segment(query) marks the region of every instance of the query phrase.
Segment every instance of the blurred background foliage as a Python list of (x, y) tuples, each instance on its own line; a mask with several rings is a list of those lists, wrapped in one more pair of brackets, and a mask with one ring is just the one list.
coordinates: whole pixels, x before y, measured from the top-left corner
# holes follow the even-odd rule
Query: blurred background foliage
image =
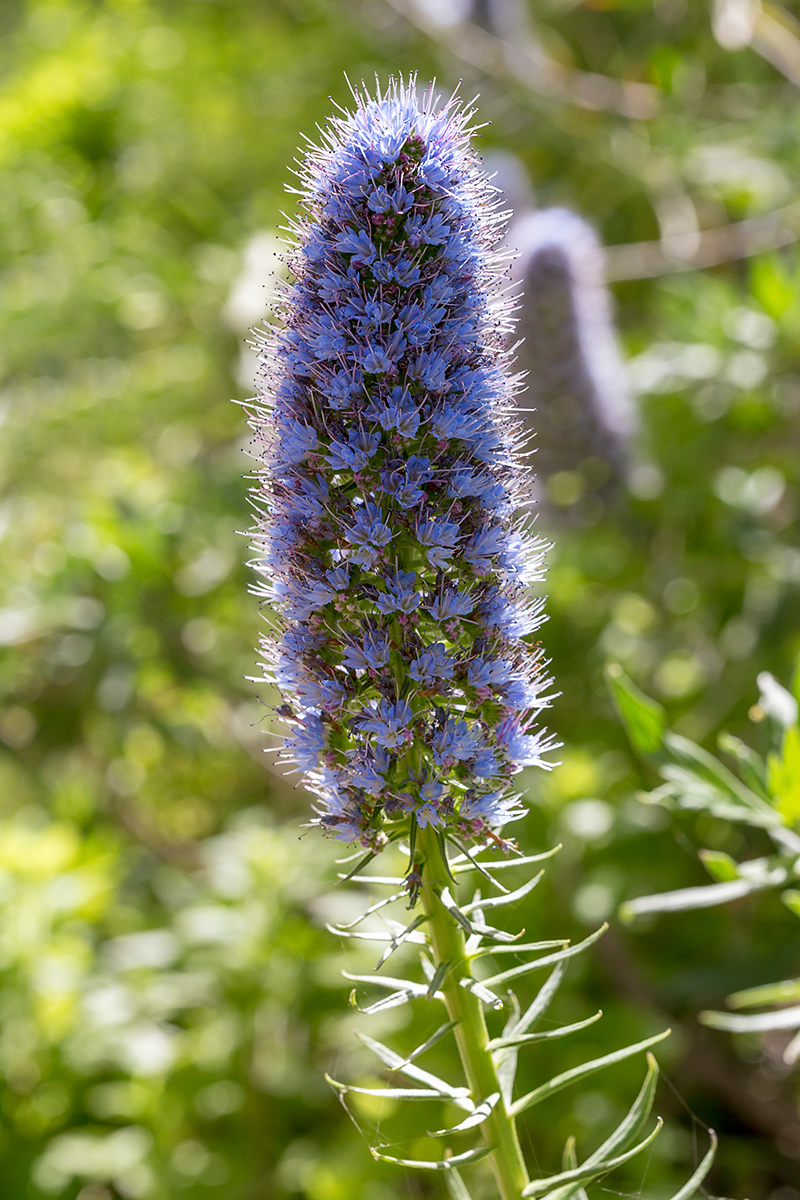
[[(711, 1192), (756, 1200), (800, 1199), (800, 1127), (796, 1081), (769, 1040), (733, 1039), (697, 1025), (697, 1011), (720, 1006), (730, 991), (798, 973), (795, 920), (773, 895), (621, 930), (613, 915), (621, 899), (706, 881), (699, 845), (744, 857), (766, 851), (762, 839), (705, 815), (670, 818), (635, 797), (656, 781), (632, 757), (601, 680), (604, 663), (614, 661), (666, 705), (676, 729), (711, 747), (721, 726), (760, 746), (755, 674), (765, 668), (786, 682), (798, 653), (800, 377), (797, 212), (800, 28), (788, 9), (736, 0), (518, 0), (5, 0), (0, 10), (0, 254), (2, 258), (0, 590), (0, 1136), (4, 1196), (16, 1198), (217, 1197), (370, 1200), (442, 1196), (441, 1183), (376, 1164), (321, 1077), (367, 1078), (375, 1069), (355, 1038), (340, 968), (371, 966), (374, 954), (341, 947), (323, 925), (357, 911), (354, 889), (335, 888), (335, 847), (299, 833), (309, 800), (265, 764), (271, 694), (252, 682), (258, 607), (247, 594), (244, 412), (253, 370), (245, 330), (265, 313), (289, 166), (299, 142), (347, 92), (345, 80), (410, 70), (481, 96), (482, 147), (517, 183), (524, 207), (565, 205), (591, 221), (604, 244), (638, 421), (623, 483), (611, 490), (601, 454), (542, 478), (542, 525), (554, 539), (545, 640), (562, 693), (551, 718), (565, 745), (557, 772), (526, 778), (532, 812), (517, 833), (527, 850), (565, 843), (523, 916), (531, 936), (582, 935), (606, 917), (613, 925), (590, 961), (573, 969), (556, 1017), (576, 1021), (602, 1006), (607, 1018), (569, 1046), (529, 1054), (520, 1086), (671, 1024), (676, 1031), (659, 1056), (672, 1083), (659, 1094), (667, 1126), (646, 1160), (608, 1186), (653, 1196), (682, 1180), (705, 1148), (704, 1121), (723, 1136)], [(632, 1100), (640, 1066), (627, 1064), (559, 1096), (525, 1126), (531, 1160), (552, 1171), (570, 1129), (591, 1143)], [(533, 419), (563, 450), (576, 416)], [(404, 1008), (368, 1030), (411, 1042)], [(391, 1117), (364, 1104), (357, 1117), (369, 1126)], [(476, 1195), (492, 1194), (477, 1168)]]

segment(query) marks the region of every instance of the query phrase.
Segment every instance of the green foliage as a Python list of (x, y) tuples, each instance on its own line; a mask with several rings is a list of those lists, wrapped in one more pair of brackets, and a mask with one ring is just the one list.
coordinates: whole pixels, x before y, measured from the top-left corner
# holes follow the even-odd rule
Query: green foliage
[[(294, 147), (354, 79), (403, 68), (481, 94), (485, 148), (512, 151), (529, 171), (540, 205), (563, 203), (583, 213), (609, 246), (655, 239), (663, 231), (762, 218), (789, 202), (797, 174), (796, 91), (752, 46), (731, 52), (714, 41), (708, 4), (533, 4), (541, 42), (562, 66), (654, 88), (654, 115), (638, 119), (529, 91), (527, 84), (456, 57), (457, 25), (420, 32), (381, 0), (199, 3), (182, 0), (14, 0), (0, 7), (0, 269), (2, 276), (0, 683), (0, 1048), (3, 1191), (12, 1200), (270, 1196), (270, 1200), (394, 1200), (412, 1187), (401, 1169), (375, 1161), (323, 1081), (323, 1071), (378, 1087), (371, 1054), (354, 1039), (339, 972), (372, 973), (377, 955), (355, 940), (340, 948), (321, 926), (355, 919), (354, 883), (334, 887), (331, 848), (297, 835), (308, 801), (269, 768), (271, 695), (248, 684), (257, 617), (244, 570), (244, 419), (227, 397), (249, 395), (246, 326), (259, 318)], [(538, 524), (555, 538), (544, 641), (561, 691), (552, 720), (564, 742), (563, 766), (543, 780), (519, 779), (533, 806), (519, 839), (532, 848), (564, 843), (563, 853), (519, 913), (527, 944), (552, 938), (554, 911), (574, 944), (611, 918), (607, 939), (578, 958), (560, 987), (553, 1030), (604, 1012), (604, 1021), (532, 1044), (517, 1064), (518, 1093), (670, 1025), (678, 1031), (658, 1053), (688, 1105), (726, 1136), (707, 1186), (717, 1194), (760, 1199), (797, 1184), (795, 1083), (771, 1066), (790, 1031), (716, 1040), (712, 1072), (694, 1017), (733, 993), (795, 976), (796, 881), (751, 890), (739, 901), (620, 930), (612, 914), (625, 898), (709, 885), (708, 872), (686, 843), (743, 864), (772, 857), (784, 817), (770, 804), (761, 764), (770, 751), (782, 760), (781, 733), (758, 714), (757, 670), (787, 680), (798, 656), (797, 446), (800, 441), (800, 257), (792, 242), (745, 259), (616, 283), (614, 296), (642, 419), (627, 494), (609, 498), (591, 461), (549, 500)], [(601, 684), (608, 660), (668, 710), (666, 727), (713, 756), (721, 725), (746, 749), (719, 778), (673, 747), (670, 830), (662, 806), (641, 801), (657, 781), (628, 749)], [(542, 1170), (573, 1170), (620, 1120), (640, 1081), (633, 1061), (554, 1093), (530, 1124)], [(647, 1190), (674, 1193), (704, 1156), (684, 1109), (660, 1095), (666, 1129), (647, 1152)], [(406, 1026), (407, 1004), (378, 1013), (375, 1037), (411, 1052), (442, 1024)], [(391, 1115), (407, 1145), (418, 1127), (366, 1096), (358, 1119), (378, 1126)], [(451, 1079), (454, 1057), (444, 1036), (432, 1047), (433, 1072)], [(622, 1165), (612, 1186), (639, 1195), (644, 1168)], [(455, 1186), (453, 1170), (418, 1185), (438, 1200)], [(488, 1200), (480, 1164), (463, 1170), (473, 1200)], [(684, 806), (675, 797), (687, 778), (697, 800)], [(769, 1105), (743, 1098), (769, 1086)]]

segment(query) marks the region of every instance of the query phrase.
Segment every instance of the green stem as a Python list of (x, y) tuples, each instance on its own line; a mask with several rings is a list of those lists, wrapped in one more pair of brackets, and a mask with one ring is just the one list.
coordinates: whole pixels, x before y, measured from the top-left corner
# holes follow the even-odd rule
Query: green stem
[[(449, 967), (441, 985), (450, 1018), (455, 1024), (454, 1032), (467, 1082), (476, 1104), (501, 1090), (491, 1053), (487, 1049), (488, 1035), (481, 1001), (469, 990), (461, 986), (461, 979), (472, 977), (462, 929), (441, 902), (440, 893), (448, 883), (448, 872), (435, 829), (429, 827), (418, 832), (417, 856), (424, 859), (423, 871), (422, 903), (427, 916), (435, 967), (448, 962)], [(529, 1179), (519, 1143), (514, 1119), (508, 1115), (502, 1096), (481, 1126), (486, 1143), (492, 1147), (490, 1157), (501, 1200), (520, 1200), (522, 1191)]]

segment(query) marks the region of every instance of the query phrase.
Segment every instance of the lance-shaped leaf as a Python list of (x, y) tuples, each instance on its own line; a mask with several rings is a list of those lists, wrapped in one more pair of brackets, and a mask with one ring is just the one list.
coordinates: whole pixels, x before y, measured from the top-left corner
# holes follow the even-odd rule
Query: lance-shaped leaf
[(672, 1032), (668, 1030), (573, 1068), (554, 1077), (519, 1099), (511, 1108), (510, 1115), (515, 1116), (567, 1086), (613, 1064), (624, 1060), (651, 1047), (666, 1038)]
[(754, 750), (738, 738), (725, 731), (721, 731), (717, 738), (717, 744), (720, 750), (730, 755), (736, 760), (740, 772), (747, 787), (766, 802), (770, 802), (771, 798), (765, 786), (766, 767), (764, 762)]
[(538, 1033), (518, 1034), (510, 1037), (502, 1037), (490, 1040), (487, 1044), (487, 1049), (494, 1050), (514, 1046), (518, 1046), (541, 1041), (558, 1039), (589, 1027), (603, 1016), (602, 1009), (595, 1014), (584, 1020)]
[(761, 1014), (737, 1015), (712, 1011), (707, 1011), (699, 1013), (699, 1020), (705, 1025), (730, 1032), (751, 1033), (790, 1029), (800, 1029), (800, 1005)]
[(398, 1072), (415, 1081), (439, 1091), (443, 1098), (449, 1099), (468, 1112), (472, 1112), (474, 1108), (472, 1101), (463, 1099), (465, 1090), (463, 1087), (454, 1087), (435, 1075), (404, 1060), (401, 1055), (363, 1033), (356, 1031), (356, 1036), (369, 1049), (392, 1071)]
[[(355, 1000), (355, 989), (351, 993), (350, 1002), (358, 1011), (365, 1015), (372, 1015), (403, 1004), (415, 998), (432, 998), (427, 996), (428, 990), (426, 985), (410, 981), (381, 976), (356, 976), (343, 971), (343, 976), (352, 982), (371, 983), (383, 987), (396, 990), (392, 991), (390, 995), (364, 1008), (360, 1007)], [(435, 991), (432, 997), (443, 1001), (444, 997), (441, 992)]]
[[(441, 892), (440, 897), (442, 904), (450, 913), (456, 921), (470, 936), (489, 937), (499, 941), (511, 943), (517, 940), (522, 934), (511, 934), (504, 931), (495, 929), (482, 923), (471, 922), (462, 909), (458, 907), (448, 888), (444, 887)], [(487, 901), (480, 900), (480, 910), (487, 906)]]
[(376, 966), (376, 970), (380, 969), (394, 951), (407, 942), (419, 944), (427, 944), (427, 935), (419, 931), (419, 927), (429, 919), (423, 913), (407, 926), (403, 926), (400, 922), (389, 922), (395, 929), (388, 946), (381, 956)]
[(730, 1008), (735, 1009), (785, 1002), (800, 999), (800, 979), (790, 979), (739, 991), (727, 997), (726, 1002)]
[(692, 1175), (678, 1192), (672, 1195), (668, 1200), (690, 1200), (694, 1195), (708, 1174), (713, 1163), (717, 1150), (718, 1140), (714, 1130), (709, 1130), (711, 1145), (705, 1156)]
[(482, 910), (499, 907), (513, 903), (521, 899), (532, 891), (544, 876), (544, 871), (542, 870), (514, 891), (501, 896), (483, 899), (469, 903), (462, 908), (462, 912), (466, 914), (478, 907)]
[(474, 1106), (474, 1111), (455, 1126), (437, 1131), (428, 1131), (428, 1137), (443, 1137), (453, 1133), (461, 1133), (481, 1124), (490, 1114), (500, 1097), (500, 1093), (496, 1092)]
[(477, 870), (502, 893), (507, 893), (508, 890), (495, 879), (487, 869), (487, 865), (477, 859), (467, 848), (461, 841), (450, 833), (447, 839), (457, 848), (472, 867)]
[(655, 1128), (645, 1139), (629, 1150), (613, 1158), (590, 1166), (586, 1164), (543, 1179), (533, 1181), (522, 1190), (522, 1197), (541, 1196), (564, 1184), (580, 1184), (589, 1182), (625, 1163), (640, 1153), (650, 1145), (661, 1129), (663, 1122), (659, 1117)]
[(377, 851), (369, 851), (365, 856), (361, 857), (354, 867), (348, 873), (338, 873), (338, 877), (341, 882), (345, 882), (349, 880), (360, 879), (359, 872), (373, 860), (377, 856)]
[(633, 746), (641, 752), (648, 755), (655, 754), (661, 746), (666, 720), (665, 710), (637, 688), (618, 664), (609, 664), (606, 670), (606, 679), (616, 707)]
[(405, 1057), (402, 1062), (396, 1069), (400, 1070), (404, 1066), (414, 1061), (434, 1045), (453, 1029), (457, 1023), (456, 1021), (448, 1021), (442, 1025), (424, 1042), (418, 1046)]
[(460, 985), (467, 990), (471, 992), (484, 1003), (497, 1010), (502, 1009), (504, 1002), (481, 982), (469, 977), (460, 979)]
[(602, 1144), (585, 1161), (584, 1165), (591, 1166), (606, 1160), (618, 1150), (625, 1148), (639, 1135), (649, 1116), (652, 1106), (659, 1074), (659, 1068), (653, 1054), (647, 1053), (647, 1072), (638, 1096), (623, 1120)]
[(391, 876), (363, 875), (349, 875), (345, 876), (340, 874), (339, 877), (343, 882), (348, 879), (353, 882), (363, 883), (372, 885), (391, 886), (397, 887), (403, 884), (405, 880), (401, 877)]
[(395, 901), (408, 895), (405, 891), (400, 891), (379, 901), (372, 905), (351, 922), (347, 923), (337, 923), (334, 928), (337, 933), (349, 930), (353, 928), (369, 916)]
[(446, 960), (439, 963), (436, 968), (433, 975), (429, 981), (427, 989), (425, 993), (425, 999), (431, 1000), (436, 995), (441, 984), (447, 975), (451, 967), (450, 961)]
[(620, 905), (619, 911), (620, 919), (627, 923), (639, 915), (658, 912), (672, 912), (716, 906), (773, 886), (779, 886), (785, 879), (785, 873), (773, 872), (771, 877), (751, 878), (741, 878), (715, 884), (688, 888), (636, 898)]
[(528, 952), (569, 947), (569, 939), (552, 939), (544, 941), (532, 943), (503, 945), (499, 946), (488, 946), (482, 947), (468, 954), (471, 959), (475, 959), (489, 955), (493, 956), (501, 954), (514, 953), (522, 954)]
[[(341, 1094), (361, 1094), (383, 1099), (424, 1101), (429, 1100), (447, 1100), (453, 1103), (458, 1103), (452, 1097), (444, 1096), (438, 1090), (418, 1088), (369, 1088), (344, 1084), (325, 1074), (325, 1078), (329, 1085)], [(462, 1089), (463, 1095), (459, 1099), (470, 1097), (467, 1089)]]
[(445, 1181), (451, 1200), (472, 1200), (468, 1190), (465, 1185), (457, 1168), (452, 1167), (445, 1175)]
[[(690, 740), (672, 732), (664, 734), (664, 744), (678, 763), (749, 810), (762, 816), (771, 823), (780, 824), (780, 820), (771, 805), (753, 792), (712, 755)], [(665, 778), (670, 776), (664, 770)]]
[(439, 1161), (423, 1160), (407, 1160), (384, 1154), (379, 1147), (369, 1148), (374, 1159), (409, 1168), (440, 1171), (450, 1171), (459, 1166), (478, 1161), (491, 1152), (492, 1146), (481, 1146), (469, 1151)]
[(524, 1033), (532, 1027), (545, 1012), (554, 997), (566, 971), (566, 963), (562, 961), (558, 964), (545, 982), (524, 1014), (515, 1020), (510, 1021), (504, 1030), (503, 1037), (509, 1037)]
[(580, 953), (594, 943), (604, 934), (608, 927), (605, 922), (600, 928), (582, 942), (578, 944), (520, 965), (490, 977), (482, 982), (488, 987), (494, 987), (532, 971), (571, 958)]
[[(560, 852), (563, 847), (560, 843), (552, 848), (539, 854), (499, 860), (481, 860), (478, 865), (489, 871), (496, 871), (520, 867), (537, 863), (548, 859)], [(466, 855), (460, 855), (451, 860), (450, 865), (454, 875), (463, 874), (476, 868), (476, 861), (471, 856), (468, 862)]]
[[(566, 1170), (579, 1167), (576, 1149), (576, 1138), (571, 1134), (566, 1141), (562, 1157), (562, 1169)], [(569, 1185), (552, 1193), (546, 1200), (552, 1200), (553, 1197), (559, 1197), (559, 1200), (568, 1200), (573, 1197), (577, 1200), (588, 1200), (586, 1193), (580, 1185)]]
[(375, 969), (379, 969), (394, 950), (407, 941), (418, 944), (426, 944), (427, 939), (424, 933), (418, 932), (418, 928), (427, 918), (421, 917), (407, 927), (403, 927), (403, 932), (397, 934), (389, 932), (366, 932), (342, 929), (326, 923), (325, 928), (336, 936), (349, 939), (383, 943), (389, 943), (388, 947)]

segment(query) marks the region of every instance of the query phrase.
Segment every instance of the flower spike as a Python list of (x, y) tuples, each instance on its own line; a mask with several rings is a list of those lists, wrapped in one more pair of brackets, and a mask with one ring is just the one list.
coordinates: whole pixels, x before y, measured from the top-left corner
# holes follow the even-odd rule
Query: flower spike
[(393, 829), (415, 823), (481, 846), (504, 842), (495, 832), (524, 812), (509, 784), (523, 765), (549, 766), (545, 756), (556, 744), (535, 723), (551, 698), (543, 651), (533, 638), (544, 616), (525, 588), (542, 577), (543, 541), (514, 515), (529, 498), (531, 477), (518, 453), (524, 443), (505, 344), (513, 306), (503, 279), (507, 262), (498, 249), (506, 213), (469, 143), (473, 111), (454, 96), (441, 105), (432, 89), (419, 97), (413, 76), (370, 94), (355, 90), (355, 111), (334, 116), (300, 167), (301, 216), (291, 225), (296, 242), (287, 260), (293, 282), (283, 290), (276, 326), (256, 335), (260, 356), (254, 424), (258, 460), (256, 567), (263, 579), (257, 590), (279, 615), (279, 630), (261, 642), (269, 676), (284, 697), (279, 713), (290, 727), (281, 754), (316, 796), (315, 824), (336, 837), (377, 851)]

